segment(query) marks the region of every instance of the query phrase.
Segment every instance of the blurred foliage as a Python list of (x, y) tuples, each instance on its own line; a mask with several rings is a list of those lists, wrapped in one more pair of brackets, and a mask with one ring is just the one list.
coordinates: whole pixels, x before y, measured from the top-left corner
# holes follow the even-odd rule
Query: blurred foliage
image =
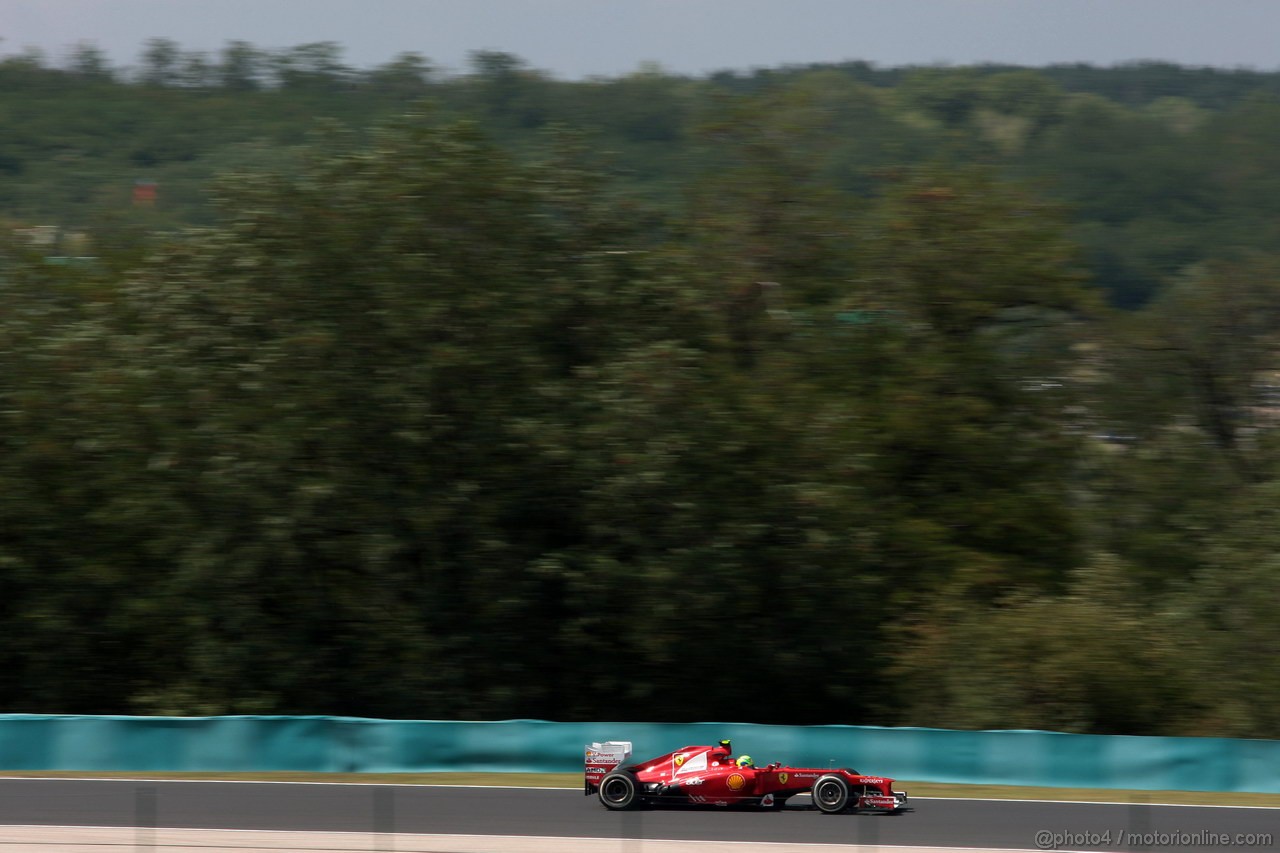
[(679, 217), (687, 211), (689, 186), (723, 176), (738, 154), (704, 129), (731, 126), (752, 110), (776, 108), (775, 133), (798, 129), (812, 183), (858, 195), (870, 195), (883, 171), (920, 163), (992, 165), (1002, 176), (1031, 181), (1045, 198), (1062, 202), (1092, 279), (1112, 303), (1131, 309), (1146, 303), (1188, 264), (1272, 247), (1280, 239), (1275, 138), (1280, 131), (1280, 74), (1144, 63), (1102, 68), (1081, 65), (879, 68), (860, 62), (717, 73), (701, 79), (676, 75), (650, 63), (622, 77), (561, 81), (506, 52), (476, 51), (465, 70), (449, 72), (414, 52), (367, 70), (346, 65), (340, 45), (324, 41), (269, 51), (235, 40), (214, 54), (186, 50), (168, 39), (149, 39), (131, 68), (113, 68), (92, 44), (77, 44), (60, 67), (31, 52), (0, 58), (0, 209), (23, 222), (82, 229), (109, 211), (128, 210), (130, 187), (139, 179), (159, 184), (159, 201), (145, 213), (159, 229), (214, 222), (207, 185), (216, 174), (278, 157), (282, 149), (301, 144), (318, 118), (363, 129), (428, 102), (442, 118), (476, 120), (502, 148), (533, 157), (535, 130), (567, 126), (586, 133), (617, 188)]
[[(475, 53), (469, 72), (451, 77), (415, 53), (368, 71), (348, 67), (330, 42), (268, 52), (238, 41), (211, 57), (156, 39), (127, 74), (84, 45), (59, 69), (30, 54), (0, 60), (0, 294), (0, 710), (93, 713), (334, 713), (417, 718), (700, 719), (1045, 728), (1106, 732), (1280, 737), (1275, 496), (1280, 457), (1280, 256), (1275, 255), (1275, 75), (1162, 66), (879, 69), (860, 63), (681, 78), (651, 66), (617, 79), (559, 82), (504, 53)], [(129, 204), (133, 181), (157, 181), (157, 204)]]

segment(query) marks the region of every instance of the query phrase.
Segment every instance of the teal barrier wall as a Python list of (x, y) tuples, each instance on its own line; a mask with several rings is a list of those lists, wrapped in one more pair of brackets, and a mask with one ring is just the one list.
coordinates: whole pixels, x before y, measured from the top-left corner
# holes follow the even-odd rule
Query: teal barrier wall
[(1164, 790), (1280, 792), (1280, 741), (1191, 738), (1098, 736), (1035, 731), (957, 731), (933, 729), (838, 726), (795, 727), (745, 724), (563, 723), (523, 720), (489, 722), (399, 721), (335, 717), (218, 717), (196, 718), (0, 715), (0, 770), (161, 771), (271, 771), (420, 772), (443, 771), (570, 772), (581, 770), (583, 745), (591, 741), (631, 740), (637, 757), (649, 757), (691, 744), (706, 744), (731, 736), (736, 752), (750, 754), (760, 763), (778, 761), (799, 766), (844, 766), (901, 779), (951, 783)]

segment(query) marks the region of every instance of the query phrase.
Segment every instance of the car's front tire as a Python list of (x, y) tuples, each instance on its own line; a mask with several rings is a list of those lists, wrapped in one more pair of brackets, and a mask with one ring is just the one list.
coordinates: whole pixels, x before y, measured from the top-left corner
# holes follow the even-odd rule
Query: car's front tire
[(850, 787), (845, 779), (837, 775), (826, 775), (821, 777), (815, 782), (811, 791), (812, 799), (815, 806), (824, 813), (833, 814), (840, 813), (848, 808), (851, 797)]
[(613, 810), (624, 810), (632, 808), (636, 805), (638, 798), (638, 785), (634, 776), (625, 772), (614, 772), (607, 775), (601, 780), (598, 791), (601, 803), (607, 808)]

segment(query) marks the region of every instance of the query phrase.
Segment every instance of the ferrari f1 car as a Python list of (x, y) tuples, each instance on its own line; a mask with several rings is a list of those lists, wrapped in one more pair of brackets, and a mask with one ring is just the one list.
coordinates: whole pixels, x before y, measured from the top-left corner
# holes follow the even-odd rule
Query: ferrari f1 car
[(852, 770), (790, 767), (775, 763), (758, 768), (747, 755), (733, 759), (730, 741), (724, 740), (713, 746), (688, 746), (640, 763), (631, 763), (631, 742), (594, 743), (586, 747), (584, 795), (596, 794), (607, 809), (620, 810), (659, 804), (733, 805), (769, 809), (783, 808), (788, 799), (799, 794), (810, 793), (815, 807), (825, 813), (864, 811), (898, 813), (906, 809), (907, 793), (892, 790), (893, 779), (860, 774)]

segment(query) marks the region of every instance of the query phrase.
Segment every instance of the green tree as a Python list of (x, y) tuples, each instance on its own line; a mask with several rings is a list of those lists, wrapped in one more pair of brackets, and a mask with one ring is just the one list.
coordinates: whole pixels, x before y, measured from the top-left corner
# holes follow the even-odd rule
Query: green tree
[(436, 70), (430, 61), (417, 52), (404, 52), (390, 62), (374, 69), (366, 75), (365, 79), (368, 84), (380, 93), (387, 93), (404, 100), (415, 100), (424, 97), (433, 81)]
[(1270, 424), (1268, 411), (1262, 405), (1268, 375), (1279, 369), (1276, 328), (1280, 318), (1280, 267), (1274, 258), (1259, 256), (1246, 263), (1215, 263), (1189, 272), (1167, 290), (1145, 314), (1150, 327), (1145, 354), (1153, 357), (1145, 365), (1167, 378), (1181, 396), (1185, 411), (1199, 430), (1230, 463), (1244, 480), (1270, 473), (1254, 451), (1259, 446), (1253, 437)]
[(1070, 489), (1076, 446), (1065, 412), (1072, 399), (1068, 380), (1074, 331), (1093, 308), (1053, 211), (1032, 198), (973, 176), (925, 174), (894, 188), (877, 211), (864, 242), (864, 276), (845, 304), (853, 338), (868, 347), (867, 359), (849, 371), (850, 393), (861, 398), (868, 477), (885, 520), (884, 549), (888, 569), (907, 580), (906, 589), (926, 589), (956, 581), (982, 596), (1026, 584), (1053, 585), (1077, 561)]
[(906, 702), (900, 720), (960, 729), (1021, 728), (1111, 734), (1141, 731), (1153, 734), (1182, 734), (1191, 730), (1210, 706), (1197, 683), (1208, 662), (1194, 620), (1167, 601), (1152, 601), (1130, 582), (1126, 568), (1103, 554), (1074, 574), (1063, 594), (1018, 593), (989, 609), (975, 610), (967, 600), (943, 598), (908, 622), (896, 670)]
[(177, 43), (168, 39), (154, 38), (148, 40), (142, 55), (143, 66), (140, 77), (143, 83), (150, 86), (163, 87), (175, 85), (181, 78), (181, 52)]
[(110, 82), (114, 76), (107, 55), (99, 47), (89, 42), (81, 42), (74, 46), (70, 54), (68, 66), (72, 73), (85, 81), (94, 82)]
[(796, 89), (758, 97), (725, 99), (709, 112), (700, 128), (704, 157), (720, 166), (704, 171), (690, 189), (688, 232), (696, 269), (704, 270), (708, 290), (716, 294), (737, 362), (744, 368), (759, 363), (777, 335), (786, 333), (786, 325), (776, 322), (789, 307), (802, 310), (832, 301), (840, 292), (849, 267), (853, 206), (848, 198), (831, 191), (822, 180), (821, 162), (830, 152), (830, 141), (824, 135), (829, 115), (813, 103), (812, 90)]
[(274, 54), (269, 59), (269, 63), (280, 86), (284, 88), (312, 92), (331, 93), (347, 86), (353, 72), (342, 63), (342, 47), (334, 42), (317, 42), (297, 46)]
[(1230, 519), (1213, 533), (1204, 569), (1172, 599), (1201, 629), (1186, 646), (1192, 661), (1200, 662), (1196, 693), (1204, 712), (1190, 734), (1266, 738), (1280, 736), (1280, 716), (1277, 712), (1280, 686), (1274, 667), (1268, 664), (1280, 650), (1280, 633), (1271, 607), (1280, 591), (1280, 565), (1276, 561), (1277, 481), (1273, 479), (1240, 491), (1232, 502)]
[(234, 91), (251, 91), (261, 88), (265, 62), (265, 58), (262, 52), (249, 43), (237, 39), (227, 43), (221, 51), (221, 60), (218, 67), (219, 76), (222, 87)]
[[(402, 716), (554, 713), (573, 686), (575, 653), (557, 636), (563, 579), (534, 571), (579, 535), (572, 478), (557, 455), (544, 458), (531, 447), (527, 431), (561, 410), (579, 372), (635, 342), (672, 334), (673, 296), (617, 245), (626, 229), (602, 216), (589, 184), (562, 171), (518, 168), (468, 129), (405, 128), (381, 132), (370, 150), (352, 150), (345, 141), (316, 154), (297, 177), (258, 175), (232, 181), (223, 192), (230, 219), (225, 227), (177, 246), (136, 278), (128, 314), (145, 320), (127, 342), (141, 407), (159, 418), (149, 455), (168, 484), (159, 487), (178, 519), (152, 547), (170, 551), (173, 567), (155, 593), (170, 604), (178, 633), (169, 664), (135, 700), (144, 707), (282, 711), (322, 707)], [(375, 683), (398, 683), (395, 693), (369, 695)]]
[(488, 118), (504, 129), (512, 127), (528, 130), (542, 127), (547, 121), (546, 92), (547, 82), (541, 74), (528, 68), (525, 62), (513, 54), (497, 51), (476, 51), (469, 54), (472, 71), (471, 84), (475, 87), (479, 107)]
[(966, 123), (981, 102), (980, 84), (978, 76), (973, 69), (932, 67), (912, 69), (897, 88), (897, 95), (907, 107), (915, 110), (947, 127), (958, 127)]

